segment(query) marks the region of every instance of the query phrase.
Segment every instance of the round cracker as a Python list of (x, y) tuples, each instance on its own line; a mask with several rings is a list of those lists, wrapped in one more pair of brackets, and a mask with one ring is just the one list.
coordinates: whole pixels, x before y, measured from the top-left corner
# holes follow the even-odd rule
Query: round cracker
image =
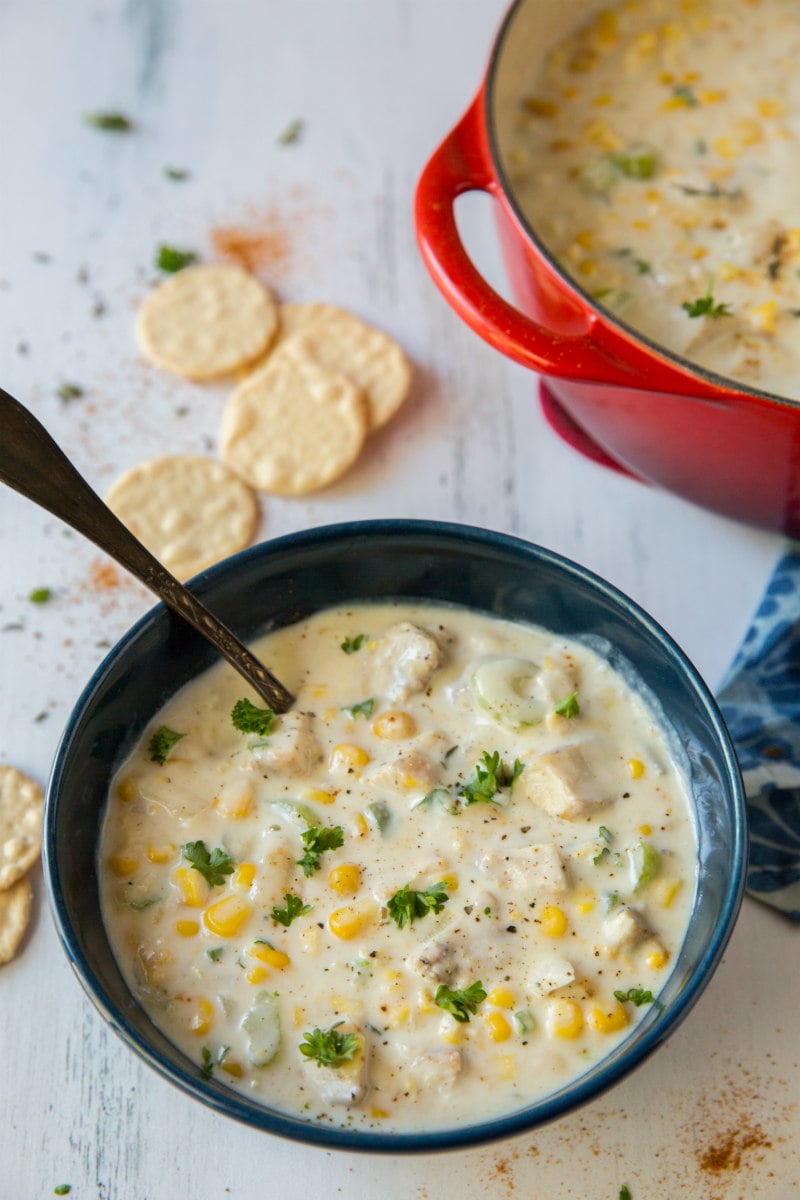
[(365, 323), (349, 311), (324, 303), (295, 303), (280, 305), (279, 343), (299, 333), (303, 334), (313, 355), (322, 366), (343, 372), (361, 388), (367, 398), (370, 430), (383, 425), (394, 415), (408, 395), (411, 378), (410, 365), (401, 347), (385, 333)]
[(273, 341), (278, 327), (278, 306), (267, 289), (253, 276), (236, 266), (215, 264), (186, 267), (153, 289), (138, 313), (137, 332), (142, 352), (157, 365), (191, 380), (206, 380), (230, 373), (259, 357)]
[(38, 859), (41, 849), (41, 828), (44, 798), (42, 789), (37, 783), (10, 765), (0, 765), (0, 894), (14, 885)]
[(33, 890), (27, 876), (23, 876), (10, 887), (0, 893), (0, 964), (10, 961), (16, 953), (22, 941), (29, 923), (32, 908)]
[(258, 506), (254, 494), (239, 477), (223, 465), (203, 456), (169, 455), (145, 461), (133, 467), (119, 478), (108, 493), (107, 503), (120, 519), (177, 578), (186, 579), (249, 544), (258, 520)]
[(321, 366), (310, 354), (302, 334), (285, 342), (268, 360), (264, 367), (244, 381), (230, 396), (224, 408), (221, 431), (221, 457), (226, 464), (257, 489), (284, 495), (300, 495), (322, 488), (341, 476), (353, 463), (362, 449), (368, 426), (367, 404), (361, 391), (349, 377)]

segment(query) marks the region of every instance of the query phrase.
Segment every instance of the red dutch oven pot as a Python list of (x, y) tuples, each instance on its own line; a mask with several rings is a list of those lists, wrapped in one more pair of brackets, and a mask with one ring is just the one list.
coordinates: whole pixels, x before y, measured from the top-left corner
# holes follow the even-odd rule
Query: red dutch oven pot
[[(436, 150), (422, 172), (415, 196), (416, 233), (424, 261), (444, 297), (472, 329), (503, 354), (541, 374), (541, 399), (548, 419), (560, 434), (594, 460), (670, 490), (702, 506), (755, 525), (800, 537), (800, 404), (724, 379), (693, 365), (644, 338), (601, 307), (560, 268), (525, 219), (509, 185), (498, 145), (498, 109), (518, 87), (513, 74), (522, 61), (531, 79), (531, 63), (593, 7), (569, 0), (516, 0), (500, 28), (481, 87), (469, 109)], [(457, 196), (475, 189), (491, 194), (504, 262), (518, 308), (506, 302), (476, 270), (461, 241), (453, 213)]]

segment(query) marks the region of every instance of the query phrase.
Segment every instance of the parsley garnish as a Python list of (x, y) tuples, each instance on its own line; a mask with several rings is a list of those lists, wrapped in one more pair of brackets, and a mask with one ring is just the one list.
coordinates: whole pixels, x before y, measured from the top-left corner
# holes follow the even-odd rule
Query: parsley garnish
[(213, 1074), (214, 1064), (211, 1053), (208, 1047), (202, 1047), (202, 1058), (201, 1071), (204, 1077), (211, 1078)]
[(435, 996), (435, 1002), (437, 1006), (450, 1013), (458, 1023), (470, 1022), (470, 1014), (475, 1014), (480, 1003), (486, 999), (487, 994), (479, 980), (464, 989), (452, 990), (444, 984), (438, 986)]
[(250, 700), (243, 698), (236, 702), (231, 712), (231, 719), (235, 728), (241, 732), (265, 736), (269, 734), (275, 715), (271, 709), (267, 708), (262, 709), (253, 704)]
[(294, 119), (282, 132), (277, 139), (279, 144), (284, 145), (293, 144), (299, 139), (304, 127), (304, 121), (301, 119)]
[(52, 590), (48, 587), (41, 587), (32, 590), (28, 597), (29, 601), (35, 604), (43, 604), (49, 601), (52, 597)]
[(198, 261), (194, 251), (185, 251), (166, 245), (161, 245), (158, 250), (155, 261), (158, 268), (166, 273), (175, 273)]
[(629, 1189), (627, 1185), (623, 1185), (620, 1189), (618, 1200), (631, 1200), (631, 1194)]
[(620, 1003), (631, 1002), (637, 1007), (655, 1002), (655, 998), (650, 990), (633, 987), (626, 991), (620, 990), (614, 990), (614, 996)]
[(651, 273), (652, 269), (651, 264), (647, 261), (636, 257), (633, 261), (637, 274), (642, 275)]
[(368, 698), (362, 702), (343, 707), (343, 711), (347, 712), (353, 719), (363, 716), (369, 718), (374, 710), (375, 702), (374, 698)]
[(680, 100), (688, 107), (693, 107), (697, 106), (699, 102), (693, 90), (689, 85), (683, 84), (679, 84), (672, 89), (672, 93), (674, 97)]
[(83, 388), (75, 383), (65, 382), (57, 390), (57, 397), (64, 403), (81, 398), (84, 394)]
[(608, 846), (604, 846), (593, 858), (593, 864), (598, 865), (607, 857), (611, 855)]
[(691, 302), (682, 302), (681, 308), (692, 318), (707, 316), (713, 319), (730, 315), (730, 303), (714, 303), (711, 283), (709, 283), (707, 291), (704, 296), (698, 298)]
[(290, 893), (285, 893), (283, 897), (287, 905), (283, 910), (275, 905), (272, 909), (271, 915), (274, 921), (288, 928), (296, 918), (312, 911), (313, 905), (304, 903), (301, 898)]
[(464, 785), (457, 795), (465, 801), (467, 806), (482, 802), (496, 803), (495, 797), (502, 789), (509, 789), (525, 767), (521, 760), (515, 759), (512, 769), (501, 761), (498, 750), (491, 753), (485, 751), (480, 762), (476, 767), (474, 777)]
[(224, 947), (220, 946), (206, 950), (207, 957), (213, 962), (219, 962), (223, 952)]
[(319, 868), (322, 853), (342, 847), (344, 840), (344, 831), (340, 826), (333, 827), (311, 827), (301, 834), (306, 853), (296, 864), (301, 866), (306, 877), (311, 876), (313, 872)]
[(408, 884), (395, 893), (387, 902), (387, 911), (401, 930), (406, 924), (413, 925), (415, 918), (422, 918), (430, 911), (439, 913), (450, 898), (447, 894), (447, 885), (443, 880), (424, 891), (418, 891), (410, 888)]
[(71, 1184), (59, 1184), (54, 1189), (54, 1195), (62, 1196), (67, 1195), (71, 1192)]
[(363, 645), (366, 640), (368, 635), (364, 633), (361, 633), (352, 638), (346, 636), (341, 645), (342, 651), (348, 655), (357, 652)]
[(299, 1046), (300, 1053), (309, 1060), (316, 1061), (317, 1065), (335, 1068), (354, 1058), (360, 1050), (359, 1040), (354, 1033), (338, 1033), (338, 1026), (343, 1022), (338, 1022), (326, 1031), (316, 1028), (310, 1033), (303, 1033), (304, 1040)]
[(110, 112), (98, 111), (84, 114), (84, 122), (88, 125), (105, 131), (120, 132), (129, 132), (133, 129), (133, 125), (129, 118), (118, 112)]
[(614, 836), (606, 826), (601, 825), (598, 830), (598, 836), (607, 843), (613, 842)]
[(573, 692), (564, 700), (553, 708), (555, 713), (569, 719), (577, 717), (580, 713), (580, 708), (577, 696), (577, 692)]
[(225, 881), (225, 876), (234, 873), (234, 864), (230, 854), (219, 848), (213, 849), (210, 853), (202, 839), (182, 845), (182, 852), (184, 856), (194, 869), (198, 870), (212, 887), (222, 885)]
[(149, 743), (149, 749), (150, 759), (160, 765), (164, 765), (170, 751), (175, 744), (185, 736), (185, 734), (174, 731), (163, 725), (161, 725), (152, 736)]

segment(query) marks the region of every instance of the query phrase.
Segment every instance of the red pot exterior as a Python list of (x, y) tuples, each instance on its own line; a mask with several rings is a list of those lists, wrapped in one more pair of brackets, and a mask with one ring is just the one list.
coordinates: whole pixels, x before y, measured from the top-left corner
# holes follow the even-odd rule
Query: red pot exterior
[[(437, 286), (457, 312), (482, 337), (506, 355), (546, 377), (547, 415), (560, 434), (596, 461), (615, 466), (707, 508), (748, 523), (800, 538), (800, 404), (741, 389), (698, 370), (638, 339), (597, 306), (555, 265), (525, 226), (504, 186), (492, 147), (487, 120), (491, 66), (474, 103), (433, 154), (419, 180), (415, 202), (415, 222), (420, 251)], [(478, 273), (462, 246), (452, 213), (456, 196), (468, 190), (485, 190), (494, 197), (497, 229), (503, 258), (517, 307), (507, 304)]]

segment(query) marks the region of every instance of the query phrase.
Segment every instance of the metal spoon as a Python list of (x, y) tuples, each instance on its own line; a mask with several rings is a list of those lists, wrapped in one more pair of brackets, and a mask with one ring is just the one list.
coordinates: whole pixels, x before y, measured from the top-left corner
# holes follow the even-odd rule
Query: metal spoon
[(149, 588), (171, 609), (188, 622), (219, 651), (276, 713), (283, 713), (291, 707), (294, 697), (250, 652), (220, 619), (210, 611), (153, 556), (93, 491), (38, 420), (20, 403), (0, 388), (0, 480), (64, 521), (93, 542)]

